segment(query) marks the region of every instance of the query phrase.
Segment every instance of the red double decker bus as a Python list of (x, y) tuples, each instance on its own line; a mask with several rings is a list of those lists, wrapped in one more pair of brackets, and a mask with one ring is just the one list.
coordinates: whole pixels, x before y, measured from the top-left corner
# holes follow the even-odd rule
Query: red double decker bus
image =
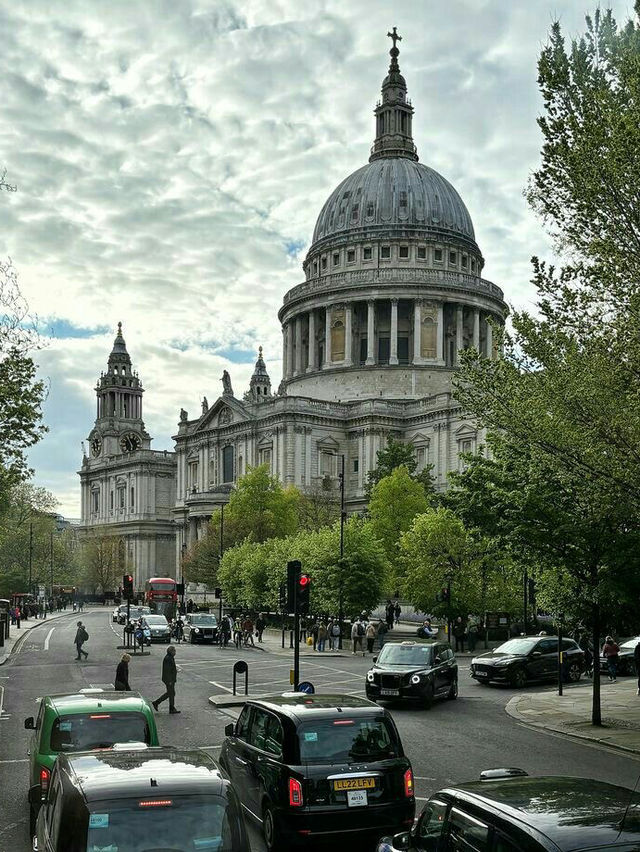
[(175, 578), (150, 578), (145, 585), (145, 604), (150, 607), (151, 612), (165, 615), (170, 621), (175, 615), (178, 597)]

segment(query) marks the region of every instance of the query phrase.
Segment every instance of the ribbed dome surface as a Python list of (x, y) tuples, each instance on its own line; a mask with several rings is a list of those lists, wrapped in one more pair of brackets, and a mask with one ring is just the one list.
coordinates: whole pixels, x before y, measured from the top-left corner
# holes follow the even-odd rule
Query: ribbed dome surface
[(317, 220), (313, 236), (313, 244), (332, 235), (340, 236), (351, 231), (359, 231), (371, 227), (405, 227), (449, 232), (475, 241), (473, 225), (467, 209), (457, 192), (445, 178), (429, 167), (406, 157), (386, 157), (372, 162), (359, 169), (346, 178), (333, 192), (324, 205)]

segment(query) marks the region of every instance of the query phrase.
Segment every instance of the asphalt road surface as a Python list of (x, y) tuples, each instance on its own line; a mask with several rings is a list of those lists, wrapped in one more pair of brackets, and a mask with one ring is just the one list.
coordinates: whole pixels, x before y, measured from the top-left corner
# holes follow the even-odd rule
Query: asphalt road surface
[[(532, 775), (558, 774), (582, 776), (634, 787), (640, 774), (640, 758), (530, 729), (514, 721), (503, 710), (514, 691), (505, 687), (481, 687), (468, 677), (465, 662), (460, 667), (460, 695), (457, 701), (440, 701), (427, 711), (408, 706), (390, 706), (415, 774), (418, 808), (436, 790), (445, 785), (476, 779), (482, 769), (500, 766), (519, 766)], [(78, 614), (46, 622), (30, 632), (10, 662), (0, 668), (0, 687), (4, 687), (0, 729), (0, 852), (28, 852), (31, 848), (28, 827), (27, 791), (28, 787), (27, 733), (23, 726), (24, 718), (35, 713), (37, 698), (45, 694), (74, 691), (89, 686), (111, 687), (120, 653), (121, 629), (111, 623), (111, 608), (82, 613), (89, 635), (87, 661), (76, 662), (73, 642)], [(283, 691), (289, 689), (290, 658), (258, 649), (220, 649), (212, 646), (183, 644), (177, 647), (178, 680), (176, 704), (183, 713), (170, 717), (166, 701), (157, 717), (160, 743), (189, 747), (201, 746), (216, 757), (224, 735), (224, 727), (236, 713), (219, 711), (208, 703), (208, 696), (231, 691), (233, 662), (244, 658), (249, 664), (249, 679), (251, 692)], [(364, 679), (371, 660), (349, 654), (337, 658), (328, 652), (301, 659), (301, 679), (312, 681), (318, 692), (338, 692), (364, 695)], [(164, 692), (160, 677), (165, 645), (153, 645), (149, 656), (131, 659), (130, 686), (152, 700)], [(253, 852), (264, 850), (258, 831), (250, 829)]]

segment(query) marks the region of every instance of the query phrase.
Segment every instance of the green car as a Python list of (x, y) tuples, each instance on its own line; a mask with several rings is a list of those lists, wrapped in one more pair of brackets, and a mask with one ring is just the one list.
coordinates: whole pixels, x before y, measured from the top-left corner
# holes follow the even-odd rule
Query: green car
[(143, 743), (150, 746), (159, 746), (156, 724), (152, 708), (147, 700), (137, 693), (92, 689), (73, 694), (52, 695), (41, 698), (37, 718), (29, 717), (24, 721), (24, 728), (33, 731), (28, 752), (30, 761), (30, 783), (29, 794), (31, 835), (33, 833), (40, 804), (46, 796), (52, 769), (59, 753), (67, 753), (110, 748), (119, 743)]

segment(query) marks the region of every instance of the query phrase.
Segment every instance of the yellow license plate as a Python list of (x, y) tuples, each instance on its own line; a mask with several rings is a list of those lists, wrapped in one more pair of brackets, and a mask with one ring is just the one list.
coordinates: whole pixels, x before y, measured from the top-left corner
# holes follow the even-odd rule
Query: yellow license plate
[(334, 780), (334, 790), (370, 789), (375, 788), (375, 779), (370, 777), (365, 777), (361, 778), (349, 778)]

